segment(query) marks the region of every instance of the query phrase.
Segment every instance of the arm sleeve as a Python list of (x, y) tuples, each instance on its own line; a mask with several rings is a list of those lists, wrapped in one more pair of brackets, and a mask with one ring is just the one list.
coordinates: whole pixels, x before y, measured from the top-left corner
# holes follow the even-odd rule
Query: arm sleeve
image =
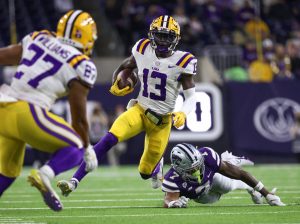
[(172, 182), (168, 180), (164, 179), (162, 185), (162, 191), (165, 192), (180, 192), (180, 190), (175, 182)]
[(185, 98), (184, 102), (180, 111), (184, 112), (187, 115), (195, 109), (196, 101), (195, 87), (189, 89), (183, 90), (183, 93)]
[(180, 180), (178, 178), (179, 176), (174, 170), (170, 169), (166, 174), (163, 181), (162, 186), (162, 191), (165, 192), (180, 192), (180, 189), (177, 182)]

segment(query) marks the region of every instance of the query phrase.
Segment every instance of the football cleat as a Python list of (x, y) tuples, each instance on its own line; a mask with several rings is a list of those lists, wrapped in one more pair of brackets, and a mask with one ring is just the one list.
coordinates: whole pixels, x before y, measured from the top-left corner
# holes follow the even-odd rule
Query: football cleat
[(33, 169), (28, 177), (28, 181), (31, 185), (32, 186), (37, 188), (40, 192), (47, 206), (54, 211), (60, 211), (64, 208), (61, 202), (59, 197), (54, 190), (51, 185), (49, 178), (37, 169)]
[(253, 203), (258, 204), (263, 204), (263, 198), (264, 198), (262, 194), (257, 191), (256, 192), (253, 188), (253, 190), (247, 190), (250, 195), (251, 195), (251, 200), (252, 198)]
[(72, 179), (70, 181), (64, 180), (58, 181), (57, 186), (59, 188), (60, 188), (62, 195), (66, 197), (70, 195), (69, 194), (75, 190), (77, 186), (77, 184), (76, 180)]
[(156, 167), (152, 174), (151, 181), (151, 185), (153, 189), (156, 189), (161, 187), (163, 180), (163, 158), (162, 158), (159, 163)]
[(241, 157), (236, 156), (231, 153), (231, 152), (226, 151), (221, 154), (221, 158), (222, 160), (232, 164), (233, 165), (240, 167), (243, 166), (250, 166), (254, 165), (254, 162), (247, 158), (243, 156)]

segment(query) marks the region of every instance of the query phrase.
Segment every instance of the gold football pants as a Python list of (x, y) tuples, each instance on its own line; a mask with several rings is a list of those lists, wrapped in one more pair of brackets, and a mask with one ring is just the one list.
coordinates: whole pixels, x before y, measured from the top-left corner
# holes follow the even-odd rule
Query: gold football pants
[(163, 155), (167, 145), (171, 129), (172, 124), (171, 115), (165, 115), (163, 118), (163, 123), (158, 126), (151, 122), (145, 115), (145, 111), (139, 104), (135, 104), (134, 106), (130, 108), (125, 112), (118, 117), (113, 124), (109, 132), (110, 132), (117, 137), (119, 142), (126, 140), (144, 131), (145, 131), (145, 136), (144, 149), (143, 154), (140, 160), (139, 167), (139, 172), (150, 176)]
[(19, 102), (4, 103), (0, 103), (0, 173), (8, 177), (18, 177), (21, 171), (23, 163), (25, 151), (25, 145), (26, 143), (32, 146), (33, 148), (38, 149), (44, 152), (53, 153), (59, 149), (69, 146), (81, 148), (83, 147), (80, 137), (75, 132), (71, 126), (62, 118), (46, 110), (23, 101), (17, 101)]

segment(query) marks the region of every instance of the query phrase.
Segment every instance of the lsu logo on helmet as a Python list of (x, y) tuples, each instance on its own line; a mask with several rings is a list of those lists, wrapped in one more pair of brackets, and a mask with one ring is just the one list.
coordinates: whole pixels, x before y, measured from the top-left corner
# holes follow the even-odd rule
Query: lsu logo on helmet
[(62, 17), (59, 21), (57, 27), (57, 37), (65, 43), (74, 47), (81, 49), (85, 55), (91, 55), (94, 45), (95, 40), (96, 41), (97, 37), (97, 33), (96, 24), (92, 17), (86, 12), (79, 10), (71, 10)]
[(174, 50), (180, 39), (180, 27), (178, 23), (173, 17), (166, 15), (154, 19), (150, 26), (150, 29), (148, 35), (151, 42), (151, 46), (156, 50), (160, 52), (164, 52), (166, 53)]

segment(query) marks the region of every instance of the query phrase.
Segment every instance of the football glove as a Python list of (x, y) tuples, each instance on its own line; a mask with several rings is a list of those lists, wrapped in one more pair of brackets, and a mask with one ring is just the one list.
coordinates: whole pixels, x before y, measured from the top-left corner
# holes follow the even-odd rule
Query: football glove
[(111, 87), (109, 91), (114, 95), (117, 96), (124, 96), (130, 93), (135, 89), (133, 88), (132, 88), (128, 86), (124, 87), (126, 88), (120, 89), (119, 90), (118, 83), (120, 79), (121, 78), (117, 78)]
[(92, 146), (93, 145), (89, 145), (86, 149), (84, 155), (84, 160), (86, 164), (85, 169), (85, 171), (90, 172), (97, 168), (98, 166), (98, 162), (96, 154)]
[(275, 188), (273, 189), (272, 189), (271, 193), (270, 193), (265, 197), (268, 204), (272, 206), (285, 206), (285, 205), (282, 201), (281, 203), (281, 198), (280, 200), (279, 196), (275, 195), (275, 193), (277, 189)]
[(183, 112), (174, 112), (172, 113), (173, 119), (173, 127), (174, 125), (177, 129), (178, 128), (184, 125), (186, 118), (186, 114)]
[(186, 208), (187, 206), (187, 204), (189, 200), (189, 198), (184, 197), (186, 196), (181, 196), (179, 199), (172, 201), (168, 203), (168, 208)]

